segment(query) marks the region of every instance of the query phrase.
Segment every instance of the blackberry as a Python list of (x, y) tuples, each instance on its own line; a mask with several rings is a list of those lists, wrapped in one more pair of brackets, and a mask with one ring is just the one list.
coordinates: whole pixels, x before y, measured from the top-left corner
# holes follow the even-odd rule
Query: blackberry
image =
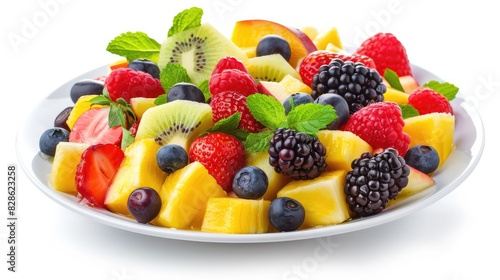
[(351, 210), (358, 216), (367, 216), (379, 213), (385, 208), (388, 201), (396, 196), (408, 183), (408, 177), (410, 173), (410, 168), (394, 148), (387, 148), (383, 152), (373, 155), (368, 152), (362, 154), (360, 158), (354, 160), (351, 165), (352, 169), (346, 176), (346, 181), (344, 191), (346, 195), (346, 200)]
[(368, 68), (364, 64), (359, 62), (345, 61), (339, 58), (335, 58), (327, 65), (323, 65), (319, 68), (318, 73), (312, 78), (312, 96), (315, 100), (321, 95), (327, 93), (336, 93), (340, 95), (347, 101), (349, 108), (351, 114), (363, 107), (371, 103), (384, 101), (384, 94), (387, 88), (383, 83), (383, 79), (375, 69)]
[(275, 132), (270, 141), (270, 145), (268, 152), (270, 156), (269, 161), (270, 165), (274, 167), (275, 171), (291, 177), (296, 180), (303, 180), (317, 178), (327, 167), (325, 159), (326, 150), (322, 143), (317, 138), (301, 132), (298, 132), (292, 129), (279, 128)]

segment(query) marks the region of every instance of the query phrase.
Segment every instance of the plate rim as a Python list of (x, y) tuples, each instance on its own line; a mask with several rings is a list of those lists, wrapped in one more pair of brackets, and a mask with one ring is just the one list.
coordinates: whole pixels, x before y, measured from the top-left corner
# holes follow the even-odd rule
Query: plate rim
[[(480, 161), (485, 146), (485, 137), (484, 124), (478, 111), (475, 107), (468, 106), (464, 111), (473, 121), (476, 137), (470, 149), (476, 148), (475, 154), (468, 163), (464, 170), (451, 182), (430, 195), (419, 194), (424, 197), (402, 207), (393, 210), (388, 208), (381, 213), (373, 216), (354, 220), (350, 222), (328, 226), (283, 233), (282, 232), (257, 234), (234, 234), (212, 233), (190, 230), (183, 230), (140, 224), (124, 216), (100, 209), (95, 209), (75, 202), (70, 195), (55, 191), (46, 183), (41, 182), (27, 163), (22, 150), (21, 136), (29, 121), (44, 102), (55, 95), (66, 87), (83, 79), (96, 77), (95, 73), (106, 74), (108, 65), (104, 65), (79, 75), (59, 86), (39, 102), (21, 123), (16, 134), (16, 154), (23, 170), (33, 184), (48, 197), (63, 207), (100, 223), (120, 229), (145, 235), (177, 240), (216, 243), (260, 243), (294, 241), (342, 234), (362, 230), (394, 221), (423, 209), (443, 198), (454, 190), (468, 178)], [(433, 76), (437, 80), (442, 81), (437, 75), (419, 66), (411, 64), (412, 68), (415, 72)], [(459, 93), (457, 106), (470, 105), (466, 99), (461, 98)], [(67, 99), (70, 99), (68, 91)]]

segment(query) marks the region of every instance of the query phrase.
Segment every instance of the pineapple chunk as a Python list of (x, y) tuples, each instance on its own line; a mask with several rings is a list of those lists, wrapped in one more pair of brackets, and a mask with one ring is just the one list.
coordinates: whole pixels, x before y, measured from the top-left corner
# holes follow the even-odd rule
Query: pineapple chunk
[(176, 171), (168, 176), (163, 184), (159, 193), (163, 203), (159, 214), (153, 223), (160, 226), (181, 229), (199, 229), (203, 220), (208, 199), (212, 197), (225, 197), (227, 194), (212, 176), (208, 172), (208, 171), (200, 162), (194, 161), (183, 168)]
[(390, 87), (389, 86), (384, 94), (384, 101), (389, 102), (394, 102), (398, 104), (408, 104), (408, 100), (409, 94), (406, 93), (396, 89)]
[(266, 174), (268, 178), (268, 188), (266, 192), (262, 198), (268, 200), (273, 200), (280, 189), (284, 186), (291, 181), (291, 177), (275, 172), (274, 168), (269, 163), (269, 155), (267, 151), (263, 151), (256, 153), (251, 153), (247, 152), (245, 161), (247, 166), (256, 166), (262, 169)]
[(55, 190), (73, 195), (77, 194), (75, 179), (77, 167), (80, 162), (81, 156), (88, 146), (88, 144), (68, 142), (60, 142), (57, 146), (52, 165), (49, 179), (49, 183)]
[(339, 48), (340, 49), (344, 49), (343, 45), (336, 27), (333, 27), (325, 31), (319, 33), (313, 40), (313, 41), (316, 46), (318, 50), (325, 50), (328, 44), (330, 43)]
[(208, 201), (201, 230), (207, 232), (229, 233), (236, 234), (247, 234), (264, 233), (268, 231), (269, 227), (268, 210), (269, 212), (270, 201), (261, 199), (257, 200), (245, 199), (230, 197), (223, 197), (219, 198), (210, 198)]
[(308, 228), (322, 226), (332, 225), (341, 223), (351, 218), (351, 214), (346, 200), (346, 196), (344, 192), (345, 178), (347, 172), (342, 169), (337, 171), (327, 171), (315, 179), (304, 181), (292, 181), (280, 190), (277, 195), (279, 197), (287, 197), (292, 198), (301, 203), (305, 210), (305, 219), (301, 228)]
[(159, 191), (167, 175), (158, 166), (156, 160), (156, 154), (160, 147), (153, 139), (142, 139), (133, 143), (124, 150), (125, 157), (117, 172), (107, 193), (105, 201), (106, 207), (112, 212), (130, 216), (127, 206), (128, 196), (135, 190), (141, 187), (149, 187)]
[(328, 170), (342, 170), (349, 171), (352, 169), (351, 164), (353, 160), (360, 157), (363, 152), (373, 152), (373, 148), (365, 141), (353, 133), (348, 131), (332, 130), (322, 130), (318, 132), (318, 139), (326, 147), (326, 154), (325, 158)]
[(154, 102), (157, 98), (138, 97), (134, 97), (130, 99), (130, 104), (132, 109), (138, 120), (140, 120), (145, 111), (148, 109), (156, 106)]
[(293, 94), (300, 92), (309, 94), (313, 93), (311, 87), (305, 84), (301, 81), (289, 74), (287, 74), (279, 83), (283, 85), (285, 89), (288, 93)]

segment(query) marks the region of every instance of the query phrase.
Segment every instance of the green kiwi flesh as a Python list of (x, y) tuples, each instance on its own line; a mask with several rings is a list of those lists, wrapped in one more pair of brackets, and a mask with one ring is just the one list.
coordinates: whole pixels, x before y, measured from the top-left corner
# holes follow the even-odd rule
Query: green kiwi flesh
[(213, 70), (220, 59), (226, 56), (233, 56), (240, 60), (245, 64), (249, 61), (245, 53), (210, 24), (206, 23), (198, 27), (192, 28), (176, 34), (166, 39), (161, 46), (158, 64), (161, 70), (169, 63), (174, 63), (181, 64), (186, 70), (191, 80), (194, 84), (198, 85), (203, 81), (209, 79)]
[(296, 70), (279, 54), (273, 54), (269, 55), (261, 56), (250, 58), (247, 67), (247, 69), (250, 75), (256, 80), (270, 81), (275, 82), (279, 82), (288, 74), (301, 81), (302, 81), (300, 76)]
[(211, 106), (209, 104), (183, 100), (177, 100), (147, 109), (141, 119), (136, 135), (136, 140), (151, 138), (160, 145), (173, 144), (177, 144), (183, 146), (187, 152), (191, 144), (200, 134), (213, 127), (212, 114)]

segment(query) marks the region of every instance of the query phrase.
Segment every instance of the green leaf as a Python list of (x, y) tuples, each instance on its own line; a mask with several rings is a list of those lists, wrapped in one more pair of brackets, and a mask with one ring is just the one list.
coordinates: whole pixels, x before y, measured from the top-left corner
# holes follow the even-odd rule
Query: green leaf
[(106, 50), (114, 54), (119, 55), (125, 57), (129, 61), (136, 59), (148, 59), (154, 62), (158, 61), (161, 44), (160, 44), (155, 40), (149, 37), (146, 33), (142, 32), (127, 32), (120, 35), (116, 37), (111, 41), (109, 43)]
[(430, 88), (444, 96), (448, 101), (449, 101), (453, 100), (456, 96), (459, 90), (460, 89), (453, 84), (446, 82), (441, 83), (441, 82), (435, 80), (431, 80), (423, 85), (422, 87)]
[(111, 103), (110, 105), (110, 109), (108, 117), (108, 124), (110, 128), (118, 126), (126, 127), (126, 122), (125, 117), (121, 108), (115, 103)]
[(130, 131), (123, 127), (122, 128), (122, 136), (121, 147), (122, 151), (124, 149), (134, 142), (135, 138), (135, 137), (131, 135)]
[(306, 133), (315, 136), (319, 130), (324, 128), (338, 117), (335, 111), (332, 106), (313, 103), (308, 103), (295, 107), (288, 115), (287, 123), (289, 127), (298, 131)]
[(239, 112), (234, 113), (234, 114), (227, 118), (219, 120), (214, 126), (214, 127), (207, 131), (208, 132), (229, 132), (238, 128), (239, 123), (241, 119), (241, 116)]
[(154, 101), (154, 104), (157, 106), (167, 103), (167, 94), (161, 94), (163, 95), (159, 95)]
[(270, 143), (270, 139), (273, 137), (274, 133), (273, 131), (264, 131), (256, 133), (253, 133), (249, 134), (244, 142), (245, 149), (249, 152), (259, 152), (264, 151), (269, 148)]
[(271, 129), (276, 129), (281, 127), (285, 124), (287, 118), (285, 114), (285, 110), (282, 104), (273, 97), (267, 95), (261, 94), (253, 94), (247, 97), (247, 104), (250, 111), (256, 120), (265, 126)]
[(98, 95), (90, 100), (91, 105), (102, 105), (107, 106), (111, 104), (111, 101), (108, 96), (100, 95)]
[(183, 31), (200, 26), (201, 24), (201, 20), (203, 13), (203, 9), (196, 7), (192, 7), (192, 8), (184, 10), (178, 14), (174, 17), (173, 24), (168, 32), (168, 37)]
[(205, 99), (205, 101), (208, 101), (211, 97), (212, 96), (209, 90), (209, 80), (203, 80), (198, 86), (199, 89), (203, 92)]
[(180, 82), (186, 82), (191, 83), (191, 80), (186, 70), (182, 65), (173, 63), (169, 63), (161, 70), (160, 75), (160, 81), (164, 90), (165, 90), (166, 94), (172, 86)]
[(399, 77), (396, 72), (388, 68), (386, 68), (386, 70), (384, 72), (384, 77), (391, 87), (400, 91), (405, 92), (405, 91), (402, 85), (401, 85)]
[(419, 114), (419, 112), (411, 105), (403, 104), (401, 104), (399, 105), (402, 111), (402, 115), (403, 119), (406, 119), (411, 117), (418, 116)]

